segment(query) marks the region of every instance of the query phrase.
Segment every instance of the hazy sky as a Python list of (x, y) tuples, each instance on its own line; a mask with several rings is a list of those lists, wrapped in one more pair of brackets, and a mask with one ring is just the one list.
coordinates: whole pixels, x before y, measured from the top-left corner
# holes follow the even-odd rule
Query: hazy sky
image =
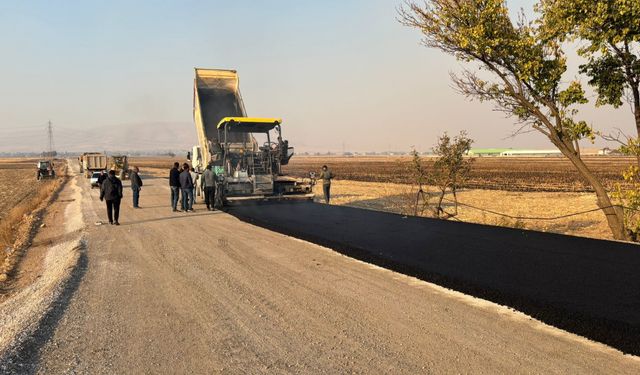
[[(513, 121), (493, 112), (490, 104), (469, 102), (452, 90), (448, 72), (460, 71), (461, 63), (439, 51), (420, 46), (420, 33), (398, 24), (396, 10), (401, 0), (336, 0), (314, 1), (290, 0), (254, 1), (0, 1), (0, 144), (0, 152), (29, 147), (38, 151), (45, 145), (44, 123), (53, 120), (58, 150), (72, 150), (95, 141), (92, 130), (113, 128), (122, 138), (105, 140), (104, 148), (186, 148), (196, 138), (192, 117), (193, 67), (238, 69), (242, 94), (249, 116), (283, 117), (285, 135), (298, 150), (352, 150), (407, 150), (413, 145), (424, 151), (432, 146), (438, 134), (466, 129), (479, 147), (551, 147), (542, 136), (532, 134), (504, 140), (514, 128)], [(590, 109), (582, 112), (588, 120), (605, 129), (616, 126), (632, 130), (632, 118), (627, 107), (620, 110)], [(509, 6), (531, 10), (534, 0), (511, 0)], [(183, 133), (175, 147), (162, 135), (171, 132)], [(150, 130), (145, 133), (127, 131), (133, 127)]]

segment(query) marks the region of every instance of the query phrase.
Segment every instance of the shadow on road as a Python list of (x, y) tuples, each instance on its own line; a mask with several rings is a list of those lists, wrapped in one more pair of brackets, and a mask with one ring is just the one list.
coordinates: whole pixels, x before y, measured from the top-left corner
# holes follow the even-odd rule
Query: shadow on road
[(200, 213), (190, 213), (178, 212), (173, 216), (168, 216), (150, 219), (127, 222), (121, 223), (121, 226), (136, 225), (153, 222), (171, 220), (188, 219), (193, 217), (204, 216), (217, 215), (223, 213), (222, 211), (214, 211), (212, 212), (207, 211)]

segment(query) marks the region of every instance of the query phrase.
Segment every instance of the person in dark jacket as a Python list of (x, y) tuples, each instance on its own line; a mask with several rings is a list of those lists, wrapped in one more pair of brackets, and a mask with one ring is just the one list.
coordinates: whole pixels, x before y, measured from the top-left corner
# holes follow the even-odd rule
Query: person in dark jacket
[(98, 186), (101, 186), (104, 181), (107, 177), (107, 173), (103, 170), (101, 172), (100, 170), (100, 175), (98, 177), (97, 182)]
[(215, 188), (216, 190), (215, 181), (216, 176), (213, 171), (213, 165), (209, 164), (206, 169), (203, 173), (201, 177), (201, 184), (203, 187), (205, 199), (205, 203), (208, 210), (215, 210)]
[(183, 166), (183, 170), (180, 174), (180, 185), (182, 192), (182, 204), (186, 212), (193, 212), (193, 197), (194, 183), (190, 172), (190, 168), (188, 164), (184, 162)]
[(115, 175), (115, 170), (110, 170), (107, 177), (101, 186), (100, 195), (100, 201), (106, 201), (108, 219), (110, 224), (120, 225), (119, 222), (119, 212), (120, 204), (123, 194), (122, 183)]
[(325, 201), (328, 205), (330, 201), (330, 195), (331, 181), (334, 177), (333, 173), (330, 171), (326, 165), (324, 165), (323, 167), (322, 165), (322, 170), (317, 179), (321, 179), (323, 183), (323, 189)]
[(143, 183), (139, 175), (139, 168), (136, 166), (134, 166), (130, 175), (131, 185), (133, 200), (133, 208), (139, 208), (139, 196), (141, 188)]
[(171, 191), (171, 203), (173, 212), (177, 212), (177, 204), (179, 199), (180, 183), (180, 178), (179, 163), (175, 162), (173, 167), (170, 171), (169, 179), (169, 183)]

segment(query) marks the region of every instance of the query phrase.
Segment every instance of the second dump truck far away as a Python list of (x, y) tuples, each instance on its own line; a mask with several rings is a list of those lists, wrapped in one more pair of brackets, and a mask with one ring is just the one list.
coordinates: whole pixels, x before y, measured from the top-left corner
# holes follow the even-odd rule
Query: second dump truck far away
[(287, 140), (283, 140), (281, 125), (283, 120), (276, 118), (255, 118), (247, 117), (240, 93), (237, 72), (232, 70), (202, 69), (195, 68), (194, 101), (193, 113), (199, 144), (194, 146), (189, 158), (196, 172), (201, 173), (210, 163), (214, 166), (218, 181), (216, 192), (216, 200), (220, 202), (243, 199), (294, 198), (312, 199), (312, 180), (291, 178), (283, 175), (281, 167), (287, 164), (294, 153)]
[(114, 155), (110, 157), (110, 169), (115, 171), (117, 176), (122, 180), (128, 179), (129, 175), (129, 171), (128, 156), (124, 155)]

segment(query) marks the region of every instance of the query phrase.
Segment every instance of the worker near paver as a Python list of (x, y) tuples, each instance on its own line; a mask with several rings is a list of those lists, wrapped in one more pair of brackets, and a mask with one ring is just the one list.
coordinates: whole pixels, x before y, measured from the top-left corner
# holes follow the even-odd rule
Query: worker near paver
[(179, 163), (175, 162), (173, 167), (170, 171), (169, 178), (169, 183), (171, 191), (171, 203), (173, 212), (177, 212), (177, 204), (179, 199), (180, 183), (180, 178)]
[(323, 184), (323, 189), (325, 201), (328, 205), (330, 201), (330, 195), (331, 181), (334, 177), (333, 173), (330, 171), (326, 165), (322, 165), (322, 170), (319, 175), (318, 178), (322, 180)]
[(213, 211), (215, 208), (215, 174), (213, 171), (213, 165), (209, 164), (203, 173), (200, 179), (202, 185), (204, 190), (204, 194), (205, 202), (207, 210)]
[(139, 208), (139, 197), (141, 188), (143, 183), (139, 175), (139, 168), (136, 166), (134, 166), (130, 175), (131, 185), (133, 200), (133, 208)]
[(190, 174), (192, 179), (193, 185), (193, 195), (192, 193), (193, 199), (193, 204), (195, 204), (196, 203), (197, 189), (199, 186), (199, 175), (195, 172), (193, 168), (190, 168)]
[(193, 195), (194, 185), (192, 177), (190, 172), (190, 168), (188, 164), (184, 162), (183, 166), (183, 170), (180, 174), (180, 185), (182, 193), (182, 205), (185, 212), (193, 212)]
[(119, 225), (119, 213), (120, 203), (123, 196), (122, 182), (117, 178), (114, 170), (110, 170), (107, 177), (100, 187), (100, 201), (106, 201), (108, 219), (110, 224), (115, 225)]

